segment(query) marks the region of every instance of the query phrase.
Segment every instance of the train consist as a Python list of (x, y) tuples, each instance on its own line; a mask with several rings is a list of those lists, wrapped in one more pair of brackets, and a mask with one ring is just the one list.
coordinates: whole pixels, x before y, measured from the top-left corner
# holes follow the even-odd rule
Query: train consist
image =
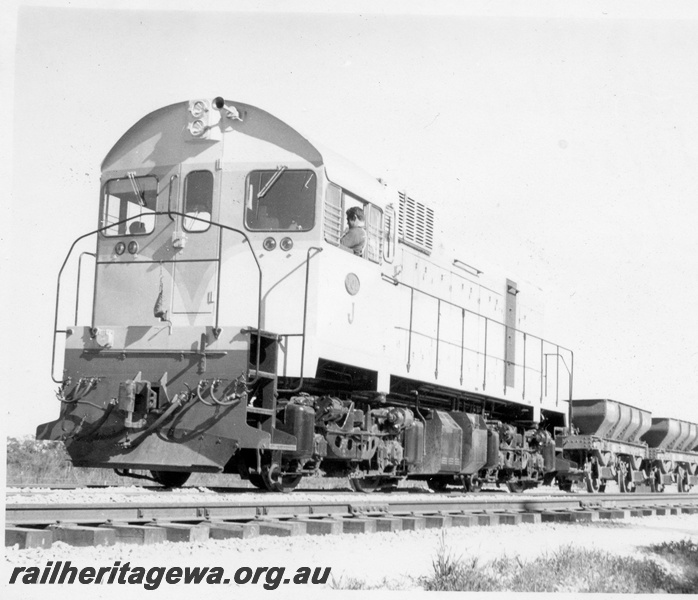
[[(57, 420), (38, 426), (38, 439), (63, 440), (75, 466), (111, 468), (124, 475), (149, 476), (166, 486), (183, 485), (192, 472), (235, 473), (267, 491), (291, 491), (307, 475), (345, 476), (356, 490), (371, 491), (406, 478), (425, 480), (433, 490), (458, 485), (475, 492), (484, 484), (502, 484), (515, 491), (554, 481), (565, 490), (579, 483), (594, 491), (613, 480), (624, 490), (675, 484), (685, 491), (696, 481), (698, 426), (667, 419), (650, 419), (649, 413), (608, 400), (573, 400), (573, 351), (542, 337), (542, 303), (534, 286), (484, 272), (465, 257), (448, 254), (449, 239), (437, 231), (434, 210), (403, 191), (388, 186), (259, 108), (217, 97), (196, 99), (164, 107), (144, 117), (124, 134), (103, 160), (98, 227), (75, 240), (59, 273), (52, 371), (62, 409)], [(59, 330), (58, 319), (68, 299), (75, 302), (75, 323)], [(360, 245), (347, 248), (344, 216), (349, 211), (351, 227), (359, 225)], [(91, 260), (95, 279), (89, 290), (80, 288), (81, 274)], [(76, 271), (77, 289), (66, 296), (63, 278)], [(83, 319), (77, 302), (87, 294), (92, 305)], [(65, 339), (62, 369), (57, 363), (58, 336)]]
[[(574, 481), (584, 480), (589, 492), (604, 492), (607, 482), (614, 481), (621, 492), (634, 491), (642, 487), (649, 491), (663, 491), (666, 485), (676, 485), (679, 492), (689, 491), (698, 481), (698, 425), (675, 419), (663, 418), (652, 418), (648, 411), (610, 400), (574, 400), (570, 403), (571, 429), (560, 431), (556, 437), (560, 463), (556, 476), (561, 489), (571, 489)], [(566, 459), (571, 463), (567, 470), (561, 463)]]

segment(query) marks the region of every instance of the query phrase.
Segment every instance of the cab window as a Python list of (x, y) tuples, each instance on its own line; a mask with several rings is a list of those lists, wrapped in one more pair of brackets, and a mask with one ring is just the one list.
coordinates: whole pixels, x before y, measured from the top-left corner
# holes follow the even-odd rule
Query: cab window
[(205, 171), (192, 171), (186, 176), (184, 184), (184, 210), (185, 216), (183, 222), (183, 226), (186, 231), (193, 232), (199, 232), (209, 229), (212, 212), (214, 179), (212, 172), (203, 170)]
[(382, 222), (383, 212), (376, 206), (371, 204), (367, 204), (364, 209), (366, 220), (367, 244), (365, 254), (366, 257), (373, 262), (380, 263), (381, 259), (383, 238), (382, 237)]
[(336, 246), (342, 245), (340, 241), (348, 226), (346, 213), (350, 208), (355, 207), (362, 209), (364, 216), (364, 226), (366, 234), (366, 245), (361, 257), (380, 264), (383, 244), (383, 211), (378, 207), (348, 192), (337, 186), (330, 184), (327, 189), (324, 208), (324, 236), (326, 241)]
[(307, 231), (313, 228), (315, 217), (315, 205), (317, 177), (312, 170), (290, 170), (282, 165), (276, 169), (252, 171), (247, 177), (245, 211), (245, 224), (248, 229), (258, 231), (295, 230)]
[(157, 180), (154, 176), (137, 177), (132, 175), (126, 178), (114, 179), (107, 182), (104, 189), (102, 226), (107, 228), (103, 233), (107, 236), (144, 235), (151, 233), (154, 229), (157, 197)]

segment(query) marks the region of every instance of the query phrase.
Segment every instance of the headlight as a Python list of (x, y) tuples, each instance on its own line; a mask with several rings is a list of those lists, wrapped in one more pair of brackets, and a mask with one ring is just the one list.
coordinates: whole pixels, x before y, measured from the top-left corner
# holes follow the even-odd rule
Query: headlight
[(290, 237), (286, 237), (281, 240), (279, 247), (280, 246), (281, 250), (286, 251), (290, 251), (293, 247), (293, 241)]
[(263, 246), (265, 250), (270, 251), (274, 250), (276, 247), (276, 240), (271, 237), (267, 237), (263, 242)]
[(137, 254), (139, 247), (138, 243), (135, 240), (128, 243), (128, 251), (133, 255)]
[(116, 254), (116, 255), (120, 256), (121, 255), (125, 252), (126, 248), (126, 246), (123, 241), (119, 241), (115, 246), (114, 250)]

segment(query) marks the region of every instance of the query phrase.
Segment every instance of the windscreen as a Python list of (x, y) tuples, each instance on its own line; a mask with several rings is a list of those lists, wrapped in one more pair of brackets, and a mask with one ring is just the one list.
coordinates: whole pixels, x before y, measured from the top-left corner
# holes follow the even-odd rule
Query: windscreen
[(260, 231), (290, 230), (307, 231), (313, 228), (315, 215), (316, 185), (317, 177), (312, 170), (289, 170), (283, 166), (273, 170), (264, 170), (252, 171), (247, 178), (247, 187), (245, 211), (245, 223), (248, 229)]
[(153, 231), (155, 224), (155, 215), (157, 196), (157, 179), (151, 176), (139, 177), (131, 176), (127, 178), (109, 180), (105, 186), (104, 190), (102, 227), (109, 227), (104, 231), (104, 235), (111, 236), (136, 235), (145, 235)]

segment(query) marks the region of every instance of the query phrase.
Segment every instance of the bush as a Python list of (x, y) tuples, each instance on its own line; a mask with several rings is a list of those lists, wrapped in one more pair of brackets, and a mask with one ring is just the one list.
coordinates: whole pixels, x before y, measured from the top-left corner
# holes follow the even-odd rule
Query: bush
[(94, 484), (111, 485), (123, 482), (123, 478), (119, 477), (110, 470), (106, 469), (86, 469), (73, 467), (69, 457), (62, 442), (9, 437), (7, 441), (7, 464), (6, 485), (15, 486), (34, 484), (42, 485), (63, 484)]
[(682, 540), (678, 542), (667, 542), (652, 545), (647, 548), (647, 552), (655, 554), (663, 558), (678, 567), (683, 574), (683, 577), (675, 581), (675, 590), (670, 590), (682, 593), (689, 593), (694, 594), (698, 593), (698, 544), (689, 540)]
[(695, 571), (698, 564), (698, 547), (691, 542), (664, 545), (651, 551), (666, 558), (682, 569), (679, 575), (673, 575), (664, 569), (654, 560), (619, 556), (596, 550), (576, 549), (571, 546), (565, 546), (550, 556), (546, 554), (534, 560), (523, 562), (517, 558), (502, 557), (484, 565), (478, 565), (478, 559), (455, 559), (446, 547), (443, 536), (433, 564), (435, 574), (420, 581), (426, 590), (447, 591), (478, 591), (608, 593), (695, 593), (698, 589), (698, 576)]
[(478, 558), (465, 560), (460, 557), (455, 558), (446, 546), (445, 539), (445, 534), (442, 530), (436, 557), (432, 561), (434, 572), (434, 577), (422, 581), (425, 589), (429, 591), (494, 591), (501, 589), (489, 574), (478, 568)]

